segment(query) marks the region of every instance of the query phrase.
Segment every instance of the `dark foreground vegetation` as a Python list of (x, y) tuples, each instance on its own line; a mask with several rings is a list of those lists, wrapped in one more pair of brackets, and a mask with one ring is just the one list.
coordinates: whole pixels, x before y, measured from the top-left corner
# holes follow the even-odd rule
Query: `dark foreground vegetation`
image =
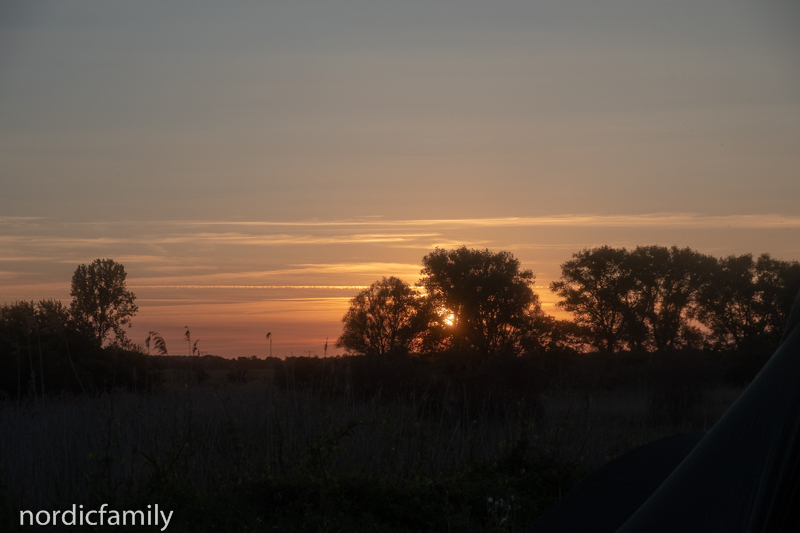
[(581, 252), (562, 266), (562, 279), (550, 286), (574, 320), (556, 320), (543, 313), (532, 287), (534, 276), (509, 254), (465, 249), (437, 250), (423, 259), (421, 291), (395, 278), (384, 278), (352, 300), (338, 344), (349, 355), (329, 358), (224, 358), (212, 356), (170, 356), (161, 335), (152, 331), (142, 347), (127, 339), (124, 328), (136, 312), (135, 296), (125, 289), (125, 270), (110, 258), (78, 267), (73, 278), (71, 307), (52, 300), (18, 302), (0, 307), (0, 529), (18, 530), (19, 510), (64, 510), (76, 503), (88, 508), (144, 509), (153, 504), (175, 512), (169, 531), (522, 531), (586, 473), (638, 445), (676, 433), (707, 429), (721, 416), (775, 350), (800, 280), (799, 264), (750, 255), (716, 259), (684, 248), (640, 247), (632, 251), (605, 247)]
[(3, 531), (13, 530), (20, 509), (65, 509), (75, 502), (94, 509), (104, 502), (117, 509), (143, 509), (152, 504), (175, 511), (169, 531), (521, 531), (586, 473), (626, 450), (665, 435), (710, 427), (737, 395), (754, 370), (728, 357), (701, 359), (692, 353), (673, 361), (654, 355), (619, 354), (599, 364), (587, 354), (565, 354), (561, 357), (473, 358), (453, 355), (434, 362), (407, 356), (228, 360), (216, 357), (152, 357), (150, 363), (159, 379), (151, 392), (135, 392), (130, 383), (100, 396), (67, 395), (4, 401), (0, 410)]

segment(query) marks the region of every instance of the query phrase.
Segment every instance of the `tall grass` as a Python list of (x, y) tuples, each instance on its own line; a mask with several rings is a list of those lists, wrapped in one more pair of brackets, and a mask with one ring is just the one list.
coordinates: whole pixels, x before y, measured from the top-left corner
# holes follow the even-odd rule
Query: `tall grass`
[(0, 408), (0, 433), (2, 437), (3, 479), (17, 500), (37, 507), (92, 500), (93, 496), (114, 497), (135, 490), (147, 481), (180, 482), (203, 488), (222, 482), (245, 480), (254, 475), (300, 470), (316, 476), (331, 472), (369, 471), (375, 477), (395, 480), (422, 470), (432, 475), (464, 464), (471, 458), (491, 458), (498, 455), (499, 444), (511, 442), (524, 425), (523, 419), (498, 421), (477, 412), (472, 419), (446, 405), (433, 412), (430, 404), (410, 398), (386, 403), (377, 397), (363, 399), (329, 396), (305, 389), (280, 390), (256, 384), (168, 391), (146, 396), (121, 391), (96, 398), (49, 398), (44, 405), (31, 403), (20, 407), (5, 402)]
[[(578, 392), (553, 388), (527, 397), (487, 390), (478, 402), (465, 386), (448, 385), (433, 395), (432, 389), (387, 394), (380, 389), (368, 394), (352, 389), (348, 383), (325, 389), (294, 384), (289, 371), (280, 377), (268, 372), (266, 380), (228, 385), (203, 384), (146, 394), (118, 391), (95, 398), (62, 396), (21, 403), (8, 401), (0, 404), (0, 486), (6, 514), (19, 509), (63, 509), (74, 503), (159, 503), (162, 507), (196, 505), (186, 500), (218, 499), (221, 489), (234, 492), (240, 488), (261, 493), (249, 500), (262, 502), (267, 491), (275, 498), (305, 498), (314, 491), (317, 508), (325, 508), (322, 494), (346, 494), (347, 479), (360, 486), (412, 487), (412, 493), (442, 496), (436, 507), (444, 520), (434, 530), (472, 523), (473, 530), (519, 530), (585, 473), (635, 446), (670, 434), (709, 428), (737, 396), (741, 389), (722, 385), (692, 393), (682, 389)], [(521, 505), (507, 503), (528, 496), (517, 524), (507, 518)], [(526, 469), (540, 469), (535, 488)], [(406, 505), (421, 509), (429, 504), (411, 499)], [(262, 509), (253, 512), (264, 525), (269, 522)], [(290, 495), (296, 486), (305, 487), (305, 496)], [(469, 480), (484, 480), (466, 493)], [(337, 499), (336, 508), (347, 504)]]
[(700, 392), (681, 389), (666, 391), (651, 391), (642, 389), (623, 391), (567, 392), (550, 392), (542, 395), (543, 413), (540, 421), (537, 443), (549, 454), (564, 461), (579, 461), (592, 470), (637, 446), (674, 434), (707, 430), (719, 419), (742, 392), (741, 388), (728, 385), (718, 385)]

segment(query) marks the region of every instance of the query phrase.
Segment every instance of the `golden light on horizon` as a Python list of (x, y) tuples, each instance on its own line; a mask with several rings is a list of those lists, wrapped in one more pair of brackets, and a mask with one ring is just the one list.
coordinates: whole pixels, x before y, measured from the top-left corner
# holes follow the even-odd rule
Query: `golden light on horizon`
[[(399, 277), (420, 293), (421, 259), (439, 247), (508, 251), (535, 274), (542, 311), (558, 319), (570, 319), (549, 288), (573, 253), (600, 246), (675, 245), (718, 257), (765, 252), (784, 260), (800, 260), (799, 151), (800, 76), (794, 27), (765, 5), (719, 10), (715, 2), (653, 4), (630, 2), (593, 3), (591, 17), (573, 17), (573, 7), (559, 2), (505, 2), (456, 10), (448, 3), (400, 2), (365, 9), (361, 2), (243, 2), (237, 10), (214, 4), (190, 13), (169, 2), (149, 16), (150, 8), (123, 2), (100, 10), (49, 3), (3, 12), (2, 28), (10, 43), (0, 54), (0, 142), (5, 180), (0, 202), (0, 303), (55, 298), (70, 304), (70, 279), (77, 265), (108, 257), (123, 265), (140, 308), (128, 336), (139, 343), (157, 329), (171, 346), (185, 346), (182, 327), (189, 322), (207, 352), (231, 357), (265, 353), (264, 328), (272, 332), (274, 354), (325, 353), (325, 339), (338, 337), (351, 299), (382, 277)], [(448, 308), (437, 308), (437, 321), (451, 330), (462, 326)]]

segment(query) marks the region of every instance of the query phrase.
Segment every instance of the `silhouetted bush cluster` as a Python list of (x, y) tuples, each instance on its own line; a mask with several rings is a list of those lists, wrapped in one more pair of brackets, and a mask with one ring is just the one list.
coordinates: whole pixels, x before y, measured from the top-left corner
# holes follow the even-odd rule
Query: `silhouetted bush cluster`
[(65, 308), (57, 301), (45, 300), (37, 303), (24, 301), (0, 307), (0, 397), (10, 398), (37, 397), (64, 392), (94, 394), (121, 386), (133, 391), (157, 386), (160, 380), (157, 366), (138, 350), (115, 345), (103, 347), (94, 335), (71, 320)]

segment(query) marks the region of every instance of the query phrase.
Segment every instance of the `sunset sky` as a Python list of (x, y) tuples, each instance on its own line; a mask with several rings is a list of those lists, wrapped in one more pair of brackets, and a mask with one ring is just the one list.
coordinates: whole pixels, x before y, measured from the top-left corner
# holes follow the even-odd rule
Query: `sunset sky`
[(274, 355), (322, 354), (326, 337), (331, 355), (350, 297), (383, 275), (418, 282), (422, 257), (437, 247), (465, 246), (510, 251), (537, 275), (536, 288), (548, 313), (556, 314), (547, 285), (560, 275), (559, 265), (586, 246), (684, 245), (715, 256), (768, 252), (779, 259), (800, 260), (800, 3), (788, 0), (613, 1), (609, 0), (487, 1), (138, 1), (134, 2), (5, 0), (0, 5), (0, 304), (57, 297), (68, 304), (70, 279), (77, 265), (108, 256), (123, 264), (140, 308), (129, 334), (139, 344), (151, 329), (161, 332), (172, 355), (189, 353), (182, 331), (188, 325), (202, 352), (228, 356), (269, 354), (266, 332), (272, 332)]

